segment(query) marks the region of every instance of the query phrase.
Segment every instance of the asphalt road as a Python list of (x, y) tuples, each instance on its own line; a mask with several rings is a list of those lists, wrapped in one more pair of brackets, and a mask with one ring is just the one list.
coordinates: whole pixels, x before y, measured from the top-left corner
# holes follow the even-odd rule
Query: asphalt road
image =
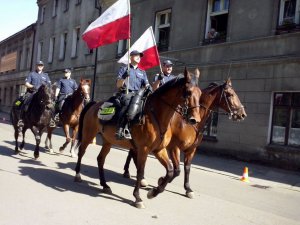
[[(158, 224), (179, 225), (209, 224), (252, 225), (291, 225), (300, 224), (300, 174), (296, 172), (272, 168), (233, 160), (207, 156), (200, 153), (195, 157), (191, 172), (191, 186), (195, 193), (195, 199), (187, 199), (183, 186), (183, 173), (167, 186), (167, 190), (157, 197), (150, 200), (146, 198), (149, 187), (141, 190), (141, 194), (147, 209), (138, 209), (133, 206), (134, 198), (132, 194), (135, 180), (135, 170), (131, 164), (132, 179), (122, 178), (123, 166), (128, 152), (120, 149), (112, 149), (105, 164), (107, 180), (113, 191), (112, 195), (102, 193), (98, 178), (96, 157), (102, 147), (98, 145), (90, 145), (82, 162), (82, 173), (83, 183), (73, 183), (76, 158), (71, 158), (67, 150), (62, 154), (58, 154), (58, 149), (64, 140), (63, 136), (57, 134), (53, 137), (56, 154), (50, 154), (42, 148), (39, 160), (33, 159), (34, 140), (31, 131), (27, 131), (25, 151), (18, 155), (14, 154), (13, 130), (12, 126), (0, 120), (0, 225), (55, 225), (59, 224), (70, 225), (98, 224), (113, 225), (154, 225)], [(149, 156), (146, 167), (146, 177), (151, 186), (157, 185), (157, 179), (165, 173), (163, 168), (155, 158)], [(249, 166), (249, 175), (250, 183), (240, 182), (244, 166)], [(44, 134), (42, 140), (46, 139)]]

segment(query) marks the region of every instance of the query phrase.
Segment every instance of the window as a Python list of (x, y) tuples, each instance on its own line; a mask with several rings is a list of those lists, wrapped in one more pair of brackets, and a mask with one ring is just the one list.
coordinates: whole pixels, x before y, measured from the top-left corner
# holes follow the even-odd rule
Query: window
[(44, 5), (41, 9), (40, 20), (40, 24), (44, 23), (44, 20), (46, 8)]
[(23, 61), (22, 53), (23, 55), (22, 51), (19, 51), (18, 62), (18, 70), (22, 70), (23, 69), (23, 65), (21, 64), (23, 64), (22, 59)]
[(7, 99), (7, 89), (5, 86), (4, 90), (4, 94), (3, 99), (3, 101), (4, 99), (3, 104), (6, 105), (7, 101), (6, 97)]
[(14, 97), (13, 86), (11, 86), (10, 89), (8, 99), (9, 97), (8, 102), (8, 104), (10, 104), (14, 101)]
[(119, 58), (123, 56), (127, 51), (127, 40), (121, 40), (118, 42), (117, 51), (117, 58)]
[(58, 0), (54, 0), (53, 3), (52, 17), (55, 17), (57, 14), (58, 4)]
[(289, 146), (300, 147), (300, 92), (293, 93), (275, 93), (273, 101), (273, 113), (271, 131), (271, 143), (280, 145)]
[(83, 0), (76, 0), (76, 5), (80, 5), (82, 1)]
[(69, 9), (69, 0), (65, 0), (64, 12), (68, 11)]
[(79, 44), (80, 36), (80, 28), (78, 27), (74, 29), (73, 30), (72, 45), (71, 58), (73, 58), (77, 56), (78, 42)]
[(38, 43), (37, 56), (37, 61), (43, 60), (42, 59), (42, 54), (43, 46), (43, 42), (42, 41)]
[(203, 133), (206, 138), (211, 138), (215, 139), (217, 136), (217, 132), (218, 116), (218, 112), (213, 112), (208, 119), (205, 125)]
[(51, 37), (53, 38), (50, 38), (49, 45), (49, 52), (48, 59), (48, 63), (52, 63), (53, 62), (53, 58), (55, 46), (55, 37)]
[(300, 0), (281, 0), (280, 5), (280, 6), (279, 25), (283, 25), (296, 23), (298, 24), (300, 23), (299, 18), (300, 8)]
[(61, 33), (60, 46), (60, 50), (59, 59), (62, 60), (65, 58), (66, 49), (67, 43), (67, 33), (63, 33), (62, 35)]
[(155, 34), (155, 36), (159, 52), (160, 51), (167, 51), (169, 48), (170, 29), (171, 25), (171, 9), (156, 13)]
[(16, 85), (16, 97), (19, 97), (24, 95), (27, 89), (25, 85)]
[(227, 41), (226, 40), (227, 32), (228, 18), (229, 0), (209, 0), (208, 3), (208, 9), (206, 26), (206, 30), (205, 35), (204, 44), (218, 43)]
[(28, 48), (26, 48), (25, 61), (25, 68), (23, 69), (27, 69), (30, 68), (30, 49)]

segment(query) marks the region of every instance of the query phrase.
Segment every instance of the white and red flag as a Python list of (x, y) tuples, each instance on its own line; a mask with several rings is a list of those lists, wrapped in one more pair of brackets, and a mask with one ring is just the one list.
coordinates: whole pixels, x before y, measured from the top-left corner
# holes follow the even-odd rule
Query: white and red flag
[(130, 51), (136, 50), (143, 53), (144, 54), (139, 64), (139, 68), (146, 70), (156, 66), (160, 65), (159, 55), (158, 52), (152, 28), (152, 26), (146, 30), (143, 34), (130, 48), (129, 52), (128, 52), (118, 61), (119, 63), (128, 64), (128, 55)]
[(113, 43), (117, 41), (130, 38), (130, 6), (129, 0), (119, 0), (110, 7), (98, 18), (88, 26), (88, 27), (85, 31), (82, 36), (83, 40), (85, 41), (90, 49), (97, 48), (97, 47)]

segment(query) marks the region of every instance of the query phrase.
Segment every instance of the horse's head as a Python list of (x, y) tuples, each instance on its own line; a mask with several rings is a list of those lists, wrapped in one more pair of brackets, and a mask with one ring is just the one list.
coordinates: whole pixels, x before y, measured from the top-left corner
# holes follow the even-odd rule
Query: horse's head
[(89, 102), (90, 100), (90, 90), (91, 80), (87, 79), (81, 79), (79, 87), (79, 89), (81, 93), (82, 97), (83, 97), (85, 102)]
[(184, 109), (183, 113), (184, 117), (189, 123), (193, 125), (201, 121), (199, 103), (201, 96), (202, 92), (198, 86), (198, 79), (200, 75), (200, 71), (196, 68), (194, 76), (196, 78), (193, 82), (192, 75), (185, 67), (184, 75), (186, 82), (185, 89), (183, 93), (183, 98), (184, 96), (185, 102), (183, 108)]
[(53, 103), (52, 90), (50, 86), (42, 84), (44, 85), (41, 85), (36, 93), (36, 99), (38, 102), (40, 104), (45, 106), (49, 109), (53, 107)]
[(199, 104), (200, 99), (201, 95), (201, 91), (198, 86), (193, 83), (191, 74), (185, 68), (184, 76), (179, 76), (175, 79), (171, 80), (163, 85), (154, 92), (152, 96), (156, 96), (166, 105), (167, 105), (175, 111), (181, 114), (186, 121), (191, 124), (195, 124), (201, 121), (200, 115)]
[(247, 115), (245, 111), (244, 107), (241, 103), (239, 98), (232, 86), (232, 82), (231, 82), (230, 78), (221, 85), (222, 90), (220, 98), (220, 107), (222, 107), (225, 111), (229, 113), (230, 117), (230, 119), (232, 119), (235, 121), (243, 120)]

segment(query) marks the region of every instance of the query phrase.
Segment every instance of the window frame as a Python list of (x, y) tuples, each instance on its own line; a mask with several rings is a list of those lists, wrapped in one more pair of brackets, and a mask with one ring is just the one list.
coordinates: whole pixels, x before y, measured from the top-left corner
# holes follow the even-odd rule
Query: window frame
[(76, 58), (77, 56), (78, 50), (78, 46), (80, 38), (80, 26), (78, 26), (74, 28), (73, 31), (72, 39), (72, 43), (71, 58)]
[(42, 6), (41, 9), (40, 20), (40, 24), (43, 24), (45, 19), (46, 7), (47, 6)]
[[(230, 4), (230, 0), (228, 0), (228, 9), (224, 9), (225, 3), (226, 0), (220, 0), (222, 4), (223, 8), (219, 11), (213, 12), (213, 1), (215, 0), (208, 0), (207, 2), (206, 21), (205, 28), (204, 39), (203, 44), (207, 44), (220, 43), (226, 42), (226, 39), (228, 35), (228, 26), (229, 16)], [(211, 26), (211, 18), (212, 16), (216, 16), (225, 15), (223, 14), (227, 14), (227, 21), (226, 36), (217, 38), (209, 39), (207, 36), (208, 33), (212, 27)], [(219, 32), (218, 30), (215, 31)], [(216, 27), (215, 29), (217, 29)]]
[[(284, 20), (287, 18), (284, 18), (284, 12), (285, 2), (289, 1), (291, 0), (280, 0), (279, 16), (278, 21), (278, 25), (280, 26), (284, 25)], [(300, 24), (300, 0), (296, 0), (295, 13), (295, 17), (293, 23), (296, 24)]]
[[(157, 47), (160, 52), (163, 51), (168, 51), (170, 48), (171, 31), (172, 17), (172, 8), (169, 8), (161, 11), (157, 11), (155, 14), (155, 33), (154, 31), (155, 38), (157, 45)], [(168, 46), (163, 48), (162, 47), (160, 44), (159, 37), (160, 39), (160, 29), (164, 29), (162, 28), (167, 28), (171, 29), (169, 31)], [(166, 16), (165, 21), (166, 19), (167, 23), (161, 24), (160, 23), (161, 16), (165, 14)]]
[[(299, 145), (295, 145), (289, 144), (290, 134), (293, 117), (292, 116), (293, 110), (298, 109), (296, 110), (300, 110), (300, 106), (293, 106), (292, 101), (294, 93), (295, 94), (300, 94), (300, 92), (294, 91), (296, 92), (274, 92), (272, 95), (272, 114), (271, 112), (272, 117), (270, 120), (270, 132), (269, 143), (273, 145), (288, 147), (291, 147), (300, 148), (300, 143)], [(275, 113), (275, 109), (287, 109), (287, 125), (285, 126), (284, 139), (284, 140), (283, 144), (276, 142), (274, 142), (273, 137), (274, 127)], [(290, 102), (289, 104), (284, 105), (280, 105), (275, 103), (275, 98), (276, 94), (289, 94)]]
[(52, 18), (56, 17), (57, 15), (58, 4), (59, 0), (54, 0), (53, 3), (52, 14)]
[(49, 40), (49, 50), (48, 59), (48, 63), (52, 63), (53, 61), (54, 52), (55, 48), (55, 43), (56, 39), (55, 37), (51, 37)]

